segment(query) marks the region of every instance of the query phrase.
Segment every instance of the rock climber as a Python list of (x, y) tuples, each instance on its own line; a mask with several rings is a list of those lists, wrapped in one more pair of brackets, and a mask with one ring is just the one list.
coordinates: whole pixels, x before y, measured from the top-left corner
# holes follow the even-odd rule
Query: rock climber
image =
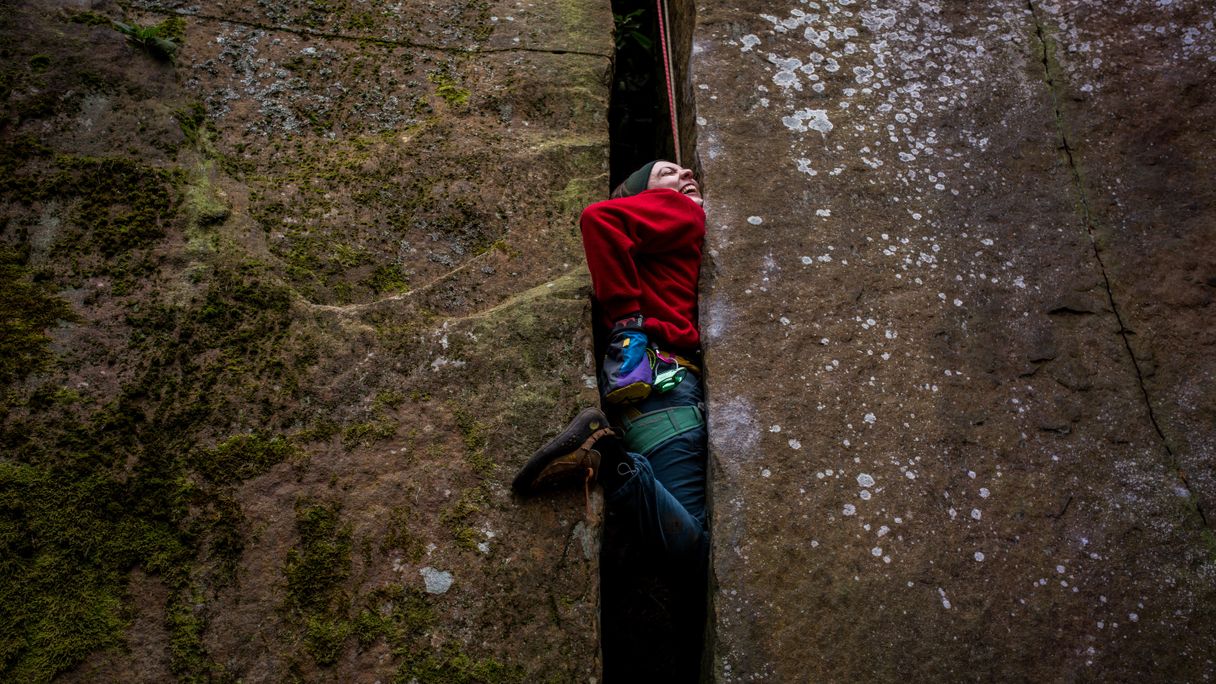
[(512, 488), (524, 496), (566, 483), (595, 480), (604, 488), (606, 505), (628, 524), (641, 541), (654, 543), (672, 558), (691, 558), (704, 554), (706, 541), (705, 496), (706, 441), (697, 320), (697, 292), (705, 225), (703, 199), (692, 171), (667, 161), (653, 161), (638, 169), (613, 191), (610, 199), (589, 205), (582, 214), (580, 225), (595, 298), (603, 314), (599, 323), (610, 329), (606, 353), (599, 367), (601, 396), (606, 411), (587, 407), (559, 435), (538, 450), (516, 476)]

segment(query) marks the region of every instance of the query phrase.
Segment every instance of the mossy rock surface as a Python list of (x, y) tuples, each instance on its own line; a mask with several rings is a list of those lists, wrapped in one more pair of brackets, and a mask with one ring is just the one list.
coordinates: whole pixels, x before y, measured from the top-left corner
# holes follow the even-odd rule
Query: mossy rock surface
[[(496, 31), (485, 3), (228, 2), (209, 10), (234, 22), (194, 16), (176, 3), (143, 1), (62, 11), (22, 2), (0, 13), (0, 433), (0, 679), (19, 681), (332, 681), (373, 674), (383, 681), (492, 682), (583, 680), (596, 675), (596, 559), (581, 550), (588, 532), (581, 492), (536, 502), (515, 501), (508, 492), (510, 477), (529, 452), (589, 400), (588, 283), (577, 235), (577, 210), (606, 190), (605, 57), (474, 52)], [(129, 38), (114, 23), (147, 28), (177, 46), (169, 59), (150, 40)], [(607, 10), (588, 7), (580, 20), (609, 40)], [(532, 97), (517, 88), (530, 81), (551, 85)]]

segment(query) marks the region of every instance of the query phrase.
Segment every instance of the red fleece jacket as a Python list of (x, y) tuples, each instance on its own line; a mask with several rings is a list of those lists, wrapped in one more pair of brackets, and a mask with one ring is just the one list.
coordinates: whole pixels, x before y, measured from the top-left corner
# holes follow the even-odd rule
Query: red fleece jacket
[(588, 206), (581, 215), (581, 231), (595, 296), (603, 308), (603, 323), (610, 327), (616, 321), (638, 312), (645, 317), (645, 332), (661, 346), (676, 351), (690, 351), (698, 348), (697, 297), (705, 224), (705, 211), (690, 198), (670, 189), (652, 189), (630, 197), (602, 201)]

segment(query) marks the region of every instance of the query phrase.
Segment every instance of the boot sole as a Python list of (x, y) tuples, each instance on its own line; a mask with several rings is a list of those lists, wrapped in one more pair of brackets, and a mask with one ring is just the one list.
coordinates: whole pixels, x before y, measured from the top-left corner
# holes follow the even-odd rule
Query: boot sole
[(534, 493), (533, 482), (550, 463), (579, 449), (596, 431), (609, 426), (601, 411), (596, 408), (588, 408), (581, 411), (565, 430), (536, 451), (515, 477), (511, 488), (517, 493), (523, 495)]

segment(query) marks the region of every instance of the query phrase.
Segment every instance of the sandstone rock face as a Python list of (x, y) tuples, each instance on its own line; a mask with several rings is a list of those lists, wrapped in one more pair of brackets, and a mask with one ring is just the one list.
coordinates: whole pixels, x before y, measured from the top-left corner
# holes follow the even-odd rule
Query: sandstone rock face
[(691, 62), (709, 214), (702, 324), (706, 340), (713, 481), (713, 678), (718, 681), (1210, 680), (1216, 676), (1216, 556), (1211, 525), (1213, 231), (1210, 131), (1216, 119), (1212, 90), (1216, 45), (1209, 8), (1203, 2), (822, 2), (811, 3), (710, 3), (699, 8)]
[(587, 283), (576, 216), (607, 187), (607, 81), (612, 45), (608, 5), (576, 2), (138, 2), (25, 2), (0, 9), (0, 239), (0, 280), (4, 304), (0, 479), (1, 679), (16, 681), (167, 681), (586, 681), (598, 678), (598, 528), (579, 493), (532, 502), (513, 501), (507, 483), (528, 454), (594, 397)]
[(1078, 2), (1043, 6), (1040, 21), (1054, 40), (1058, 66), (1057, 90), (1065, 130), (1084, 188), (1085, 209), (1100, 251), (1114, 298), (1163, 442), (1210, 522), (1216, 513), (1216, 366), (1216, 327), (1211, 324), (1213, 296), (1216, 292), (1216, 181), (1209, 171), (1216, 157), (1205, 130), (1216, 120), (1216, 99), (1207, 85), (1216, 74), (1211, 10), (1202, 3), (1122, 3), (1115, 12), (1098, 12)]

